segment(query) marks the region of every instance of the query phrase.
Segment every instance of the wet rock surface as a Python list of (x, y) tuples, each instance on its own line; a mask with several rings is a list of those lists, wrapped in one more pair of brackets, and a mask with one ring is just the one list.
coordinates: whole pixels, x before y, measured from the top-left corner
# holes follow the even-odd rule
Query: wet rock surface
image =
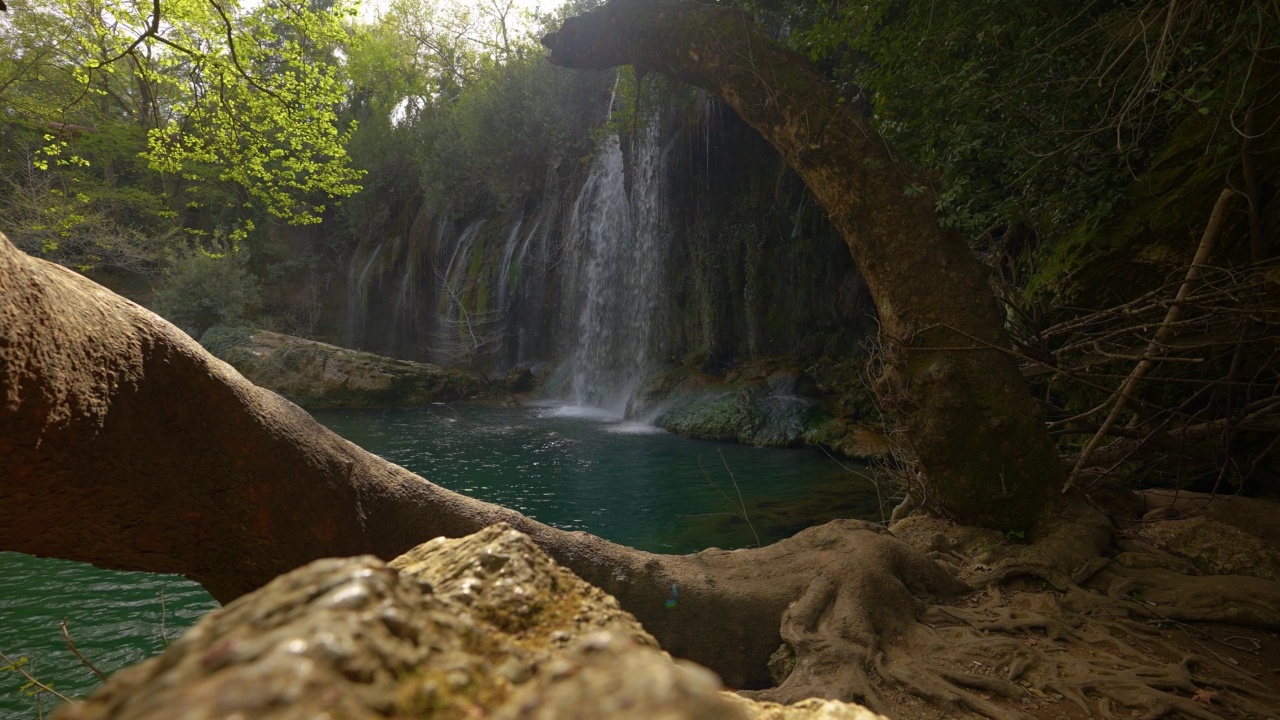
[(677, 366), (669, 366), (654, 374), (627, 411), (632, 416), (652, 415), (654, 424), (676, 434), (701, 439), (724, 441), (767, 447), (821, 446), (844, 456), (858, 458), (878, 457), (890, 451), (889, 439), (864, 422), (870, 412), (846, 406), (846, 398), (825, 393), (808, 373), (798, 368), (759, 363), (732, 370), (719, 377)]
[(232, 365), (253, 383), (276, 392), (309, 409), (411, 406), (458, 400), (475, 395), (480, 389), (480, 382), (469, 374), (428, 364), (390, 358), (291, 336), (245, 328), (220, 328), (212, 329), (200, 339), (206, 349)]
[(672, 660), (615, 599), (555, 564), (523, 534), (499, 523), (468, 537), (428, 541), (388, 564), (370, 556), (315, 561), (208, 615), (160, 656), (117, 674), (85, 702), (58, 708), (54, 720), (265, 718), (492, 718), (515, 720), (598, 718), (692, 720), (800, 719), (874, 720), (877, 716), (856, 705), (817, 700), (786, 706), (745, 700), (724, 692), (716, 675), (694, 664)]

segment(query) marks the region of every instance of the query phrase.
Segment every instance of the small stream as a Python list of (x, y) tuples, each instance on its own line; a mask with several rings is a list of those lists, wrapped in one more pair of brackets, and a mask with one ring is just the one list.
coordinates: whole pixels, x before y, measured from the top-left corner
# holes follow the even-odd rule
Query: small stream
[[(876, 489), (863, 469), (813, 451), (763, 449), (692, 440), (586, 408), (558, 405), (510, 407), (462, 404), (409, 409), (316, 412), (316, 419), (348, 439), (449, 489), (512, 508), (548, 524), (571, 530), (583, 530), (626, 545), (655, 552), (686, 553), (712, 547), (730, 549), (774, 542), (807, 527), (837, 517), (881, 518)], [(29, 657), (35, 676), (69, 696), (85, 695), (97, 685), (96, 678), (66, 650), (58, 625), (65, 618), (79, 649), (107, 674), (156, 654), (217, 604), (198, 584), (177, 576), (100, 570), (86, 564), (0, 552), (0, 650), (13, 658)], [(0, 720), (37, 718), (37, 702), (20, 691), (25, 680), (12, 671), (0, 673)], [(46, 714), (54, 703), (46, 697), (42, 708)]]

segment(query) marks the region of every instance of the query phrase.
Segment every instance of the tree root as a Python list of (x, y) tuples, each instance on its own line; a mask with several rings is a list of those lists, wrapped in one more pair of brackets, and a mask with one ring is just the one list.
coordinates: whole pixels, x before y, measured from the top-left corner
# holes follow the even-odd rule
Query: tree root
[(671, 654), (708, 665), (734, 688), (767, 688), (753, 694), (782, 702), (812, 697), (860, 701), (896, 716), (906, 694), (955, 710), (1011, 720), (1061, 698), (1108, 719), (1129, 708), (1154, 718), (1172, 713), (1204, 718), (1268, 714), (1280, 704), (1280, 677), (1252, 675), (1209, 652), (1189, 654), (1146, 623), (1221, 621), (1280, 630), (1280, 583), (1256, 578), (1215, 579), (1174, 573), (1155, 555), (1127, 552), (1110, 559), (1111, 520), (1078, 500), (1057, 509), (1028, 546), (993, 531), (951, 527), (929, 518), (906, 518), (890, 531), (869, 522), (835, 521), (764, 548), (683, 556), (653, 555), (543, 525), (512, 511), (447, 492), (336, 437), (290, 403), (249, 383), (157, 317), (66, 270), (25, 257), (0, 236), (0, 388), (0, 535), (0, 547), (126, 569), (185, 573), (227, 601), (317, 557), (371, 553), (390, 558), (435, 535), (458, 537), (503, 520), (523, 531), (560, 563), (617, 598)]
[(981, 715), (996, 720), (1025, 720), (1047, 705), (1068, 701), (1086, 715), (1111, 720), (1179, 715), (1207, 720), (1272, 715), (1280, 697), (1267, 681), (1208, 649), (1193, 654), (1152, 623), (1219, 622), (1275, 629), (1280, 616), (1280, 583), (1249, 577), (1212, 578), (1187, 576), (1163, 569), (1131, 569), (1100, 555), (1110, 543), (1110, 521), (1083, 506), (1062, 513), (1034, 545), (989, 548), (990, 535), (960, 527), (937, 533), (940, 522), (925, 519), (903, 533), (915, 547), (955, 570), (971, 590), (946, 603), (929, 602), (917, 593), (908, 598), (902, 576), (883, 576), (888, 567), (813, 581), (783, 615), (781, 636), (795, 656), (795, 669), (776, 687), (751, 696), (786, 703), (812, 694), (864, 704), (890, 716), (912, 715), (903, 698), (913, 695), (938, 708)]

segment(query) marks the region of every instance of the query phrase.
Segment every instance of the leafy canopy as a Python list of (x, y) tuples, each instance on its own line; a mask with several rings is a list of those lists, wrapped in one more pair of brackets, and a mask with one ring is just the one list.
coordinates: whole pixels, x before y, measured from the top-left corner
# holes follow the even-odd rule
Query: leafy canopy
[[(356, 193), (361, 173), (352, 168), (344, 145), (356, 126), (338, 121), (346, 90), (340, 53), (355, 6), (343, 0), (324, 5), (279, 0), (241, 5), (234, 0), (157, 0), (31, 0), (16, 3), (0, 25), (0, 110), (5, 134), (23, 142), (23, 149), (2, 158), (9, 167), (57, 174), (54, 184), (78, 197), (91, 197), (80, 189), (96, 183), (114, 192), (123, 183), (163, 196), (170, 215), (187, 214), (191, 229), (205, 234), (210, 217), (201, 215), (201, 204), (213, 200), (219, 223), (232, 225), (237, 240), (253, 227), (252, 216), (261, 211), (292, 223), (318, 223), (328, 201)], [(136, 157), (145, 161), (122, 178), (119, 171)], [(42, 146), (33, 149), (28, 141), (37, 133)]]

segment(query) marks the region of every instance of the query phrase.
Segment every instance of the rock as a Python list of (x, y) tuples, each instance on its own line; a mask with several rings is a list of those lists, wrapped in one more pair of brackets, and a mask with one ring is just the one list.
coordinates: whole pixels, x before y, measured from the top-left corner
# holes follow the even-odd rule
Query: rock
[(390, 358), (290, 336), (244, 328), (215, 327), (202, 336), (201, 342), (209, 351), (232, 365), (255, 384), (274, 391), (309, 409), (412, 406), (462, 399), (476, 394), (480, 388), (479, 380), (469, 374), (428, 364)]
[(530, 368), (521, 366), (512, 369), (500, 380), (493, 384), (508, 394), (518, 394), (530, 392), (534, 389), (536, 379)]
[(671, 432), (689, 437), (771, 447), (823, 446), (847, 457), (868, 458), (885, 454), (890, 448), (888, 438), (868, 426), (833, 413), (823, 401), (816, 383), (806, 372), (794, 367), (779, 367), (762, 363), (733, 370), (720, 378), (678, 366), (669, 366), (653, 375), (628, 409), (628, 416), (653, 415), (653, 423)]
[(158, 657), (117, 673), (85, 702), (60, 706), (54, 720), (212, 720), (216, 718), (456, 718), (491, 717), (498, 720), (607, 719), (724, 720), (823, 718), (833, 720), (874, 720), (878, 717), (855, 705), (817, 700), (786, 706), (741, 699), (723, 691), (715, 674), (692, 663), (672, 660), (613, 598), (554, 563), (523, 534), (501, 523), (457, 540), (435, 539), (386, 564), (372, 556), (314, 561), (206, 616)]
[(554, 663), (494, 713), (495, 720), (738, 720), (752, 719), (751, 705), (741, 706), (734, 703), (728, 693), (722, 693), (719, 680), (714, 673), (692, 663), (675, 661), (657, 650), (637, 647), (605, 633), (588, 639), (566, 657)]
[(520, 640), (527, 647), (562, 649), (574, 645), (590, 634), (606, 632), (635, 644), (657, 648), (657, 642), (630, 613), (622, 611), (615, 598), (585, 582), (550, 559), (528, 536), (505, 525), (495, 525), (472, 535), (457, 539), (438, 538), (412, 549), (391, 562), (389, 566), (430, 585), (436, 596), (446, 598), (497, 629)]
[[(370, 555), (355, 558), (319, 560), (271, 581), (267, 586), (209, 614), (159, 656), (116, 674), (83, 704), (62, 706), (54, 717), (69, 720), (96, 718), (145, 718), (187, 720), (241, 716), (245, 718), (377, 717), (389, 714), (402, 702), (404, 678), (454, 674), (486, 682), (485, 653), (499, 650), (484, 633), (447, 603)], [(477, 695), (500, 688), (468, 688)]]
[(887, 720), (864, 706), (837, 701), (814, 698), (805, 700), (789, 705), (749, 700), (735, 696), (731, 696), (735, 701), (743, 706), (754, 720)]
[(1212, 575), (1243, 575), (1267, 579), (1280, 579), (1280, 553), (1271, 548), (1262, 538), (1209, 517), (1197, 516), (1182, 519), (1160, 520), (1139, 524), (1136, 528), (1138, 535), (1144, 540), (1179, 557), (1187, 559), (1200, 571)]
[(1184, 490), (1162, 489), (1150, 489), (1133, 494), (1141, 506), (1135, 510), (1143, 515), (1145, 520), (1169, 519), (1201, 515), (1227, 524), (1263, 539), (1272, 547), (1280, 546), (1280, 523), (1275, 522), (1280, 510), (1280, 504), (1267, 500), (1242, 496), (1191, 492)]

